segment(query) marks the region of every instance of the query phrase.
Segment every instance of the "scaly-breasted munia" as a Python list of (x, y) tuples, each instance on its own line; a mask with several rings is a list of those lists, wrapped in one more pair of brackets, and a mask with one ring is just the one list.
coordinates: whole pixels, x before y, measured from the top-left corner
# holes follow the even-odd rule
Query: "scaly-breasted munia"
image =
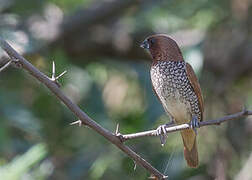
[[(183, 58), (181, 51), (177, 44), (174, 40), (163, 34), (157, 34), (146, 38), (141, 45), (141, 47), (148, 49), (152, 57), (153, 62), (152, 63), (150, 72), (153, 89), (164, 108), (167, 113), (176, 124), (181, 124), (185, 123), (202, 121), (204, 108), (203, 104), (203, 100), (201, 90), (196, 76), (190, 64), (186, 63)], [(198, 156), (196, 140), (196, 132), (192, 129), (182, 130), (181, 133), (184, 145), (184, 156), (187, 162), (190, 167), (198, 167)], [(161, 126), (161, 130), (165, 132), (164, 126)]]

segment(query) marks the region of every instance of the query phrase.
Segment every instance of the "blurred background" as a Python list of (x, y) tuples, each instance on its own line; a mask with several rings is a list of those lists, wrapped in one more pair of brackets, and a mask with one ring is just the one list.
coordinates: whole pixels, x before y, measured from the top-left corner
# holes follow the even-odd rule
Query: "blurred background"
[[(62, 85), (61, 89), (91, 117), (104, 127), (115, 132), (116, 124), (120, 123), (120, 132), (125, 134), (157, 128), (161, 124), (169, 121), (156, 97), (152, 91), (149, 72), (150, 64), (150, 57), (139, 45), (147, 36), (156, 33), (165, 33), (174, 38), (182, 49), (185, 58), (193, 67), (199, 79), (202, 88), (205, 104), (205, 120), (212, 119), (240, 111), (244, 106), (252, 110), (252, 0), (246, 0), (136, 0), (0, 0), (0, 36), (4, 38), (19, 52), (40, 70), (50, 76), (52, 61), (56, 62), (56, 70), (58, 74), (65, 70), (69, 72), (59, 81)], [(118, 149), (99, 135), (88, 128), (68, 125), (77, 119), (68, 109), (53, 96), (49, 90), (23, 70), (13, 66), (0, 73), (0, 179), (11, 180), (56, 179), (54, 180), (85, 179), (95, 180), (100, 179), (146, 179), (151, 175), (138, 165), (134, 171), (134, 162)], [(217, 126), (210, 126), (199, 129), (198, 146), (200, 165), (197, 169), (188, 168), (183, 157), (182, 140), (179, 133), (169, 134), (167, 144), (162, 148), (158, 137), (147, 137), (125, 143), (159, 170), (175, 180), (184, 179), (206, 180), (215, 179), (221, 180), (230, 179), (243, 180), (252, 179), (252, 117), (246, 117)], [(0, 49), (0, 66), (6, 63), (9, 57)]]

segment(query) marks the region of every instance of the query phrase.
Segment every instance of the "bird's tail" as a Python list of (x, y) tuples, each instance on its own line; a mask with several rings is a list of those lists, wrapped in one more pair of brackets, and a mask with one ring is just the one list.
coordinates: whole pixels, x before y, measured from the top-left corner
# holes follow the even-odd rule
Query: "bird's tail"
[(187, 162), (188, 166), (195, 168), (198, 166), (198, 153), (197, 148), (196, 135), (194, 131), (192, 130), (185, 130), (181, 132), (181, 134), (183, 139), (184, 147), (184, 156)]

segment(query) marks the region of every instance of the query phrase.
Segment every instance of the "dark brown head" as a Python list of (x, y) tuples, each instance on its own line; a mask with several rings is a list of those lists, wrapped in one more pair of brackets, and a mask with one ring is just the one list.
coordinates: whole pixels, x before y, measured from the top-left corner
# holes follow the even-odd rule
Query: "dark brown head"
[(141, 47), (149, 50), (152, 57), (153, 61), (169, 61), (167, 60), (176, 61), (183, 61), (183, 57), (181, 52), (180, 49), (175, 41), (166, 35), (164, 34), (158, 34), (147, 37), (143, 42), (142, 41)]

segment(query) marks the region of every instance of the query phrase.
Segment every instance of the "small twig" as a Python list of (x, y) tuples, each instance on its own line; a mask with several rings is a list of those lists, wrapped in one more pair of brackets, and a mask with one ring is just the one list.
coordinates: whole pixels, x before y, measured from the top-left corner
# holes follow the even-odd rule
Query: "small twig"
[[(218, 119), (210, 120), (199, 122), (199, 128), (204, 126), (213, 125), (220, 125), (220, 124), (229, 120), (232, 120), (237, 119), (244, 116), (252, 115), (252, 111), (244, 110), (242, 111), (231, 115), (225, 116), (223, 117)], [(157, 134), (157, 130), (155, 129), (156, 130), (152, 130), (141, 132), (135, 133), (123, 135), (124, 134), (120, 134), (120, 140), (124, 141), (123, 142), (128, 140), (142, 137), (147, 136), (158, 136)], [(191, 129), (192, 128), (190, 123), (186, 124), (176, 125), (175, 126), (169, 127), (166, 128), (166, 133), (170, 133), (187, 129)]]
[(220, 124), (229, 120), (233, 120), (241, 117), (246, 116), (252, 115), (252, 111), (249, 111), (245, 109), (240, 112), (226, 116), (224, 116), (224, 117), (213, 120), (203, 121), (199, 123), (200, 127), (210, 125), (220, 125)]

